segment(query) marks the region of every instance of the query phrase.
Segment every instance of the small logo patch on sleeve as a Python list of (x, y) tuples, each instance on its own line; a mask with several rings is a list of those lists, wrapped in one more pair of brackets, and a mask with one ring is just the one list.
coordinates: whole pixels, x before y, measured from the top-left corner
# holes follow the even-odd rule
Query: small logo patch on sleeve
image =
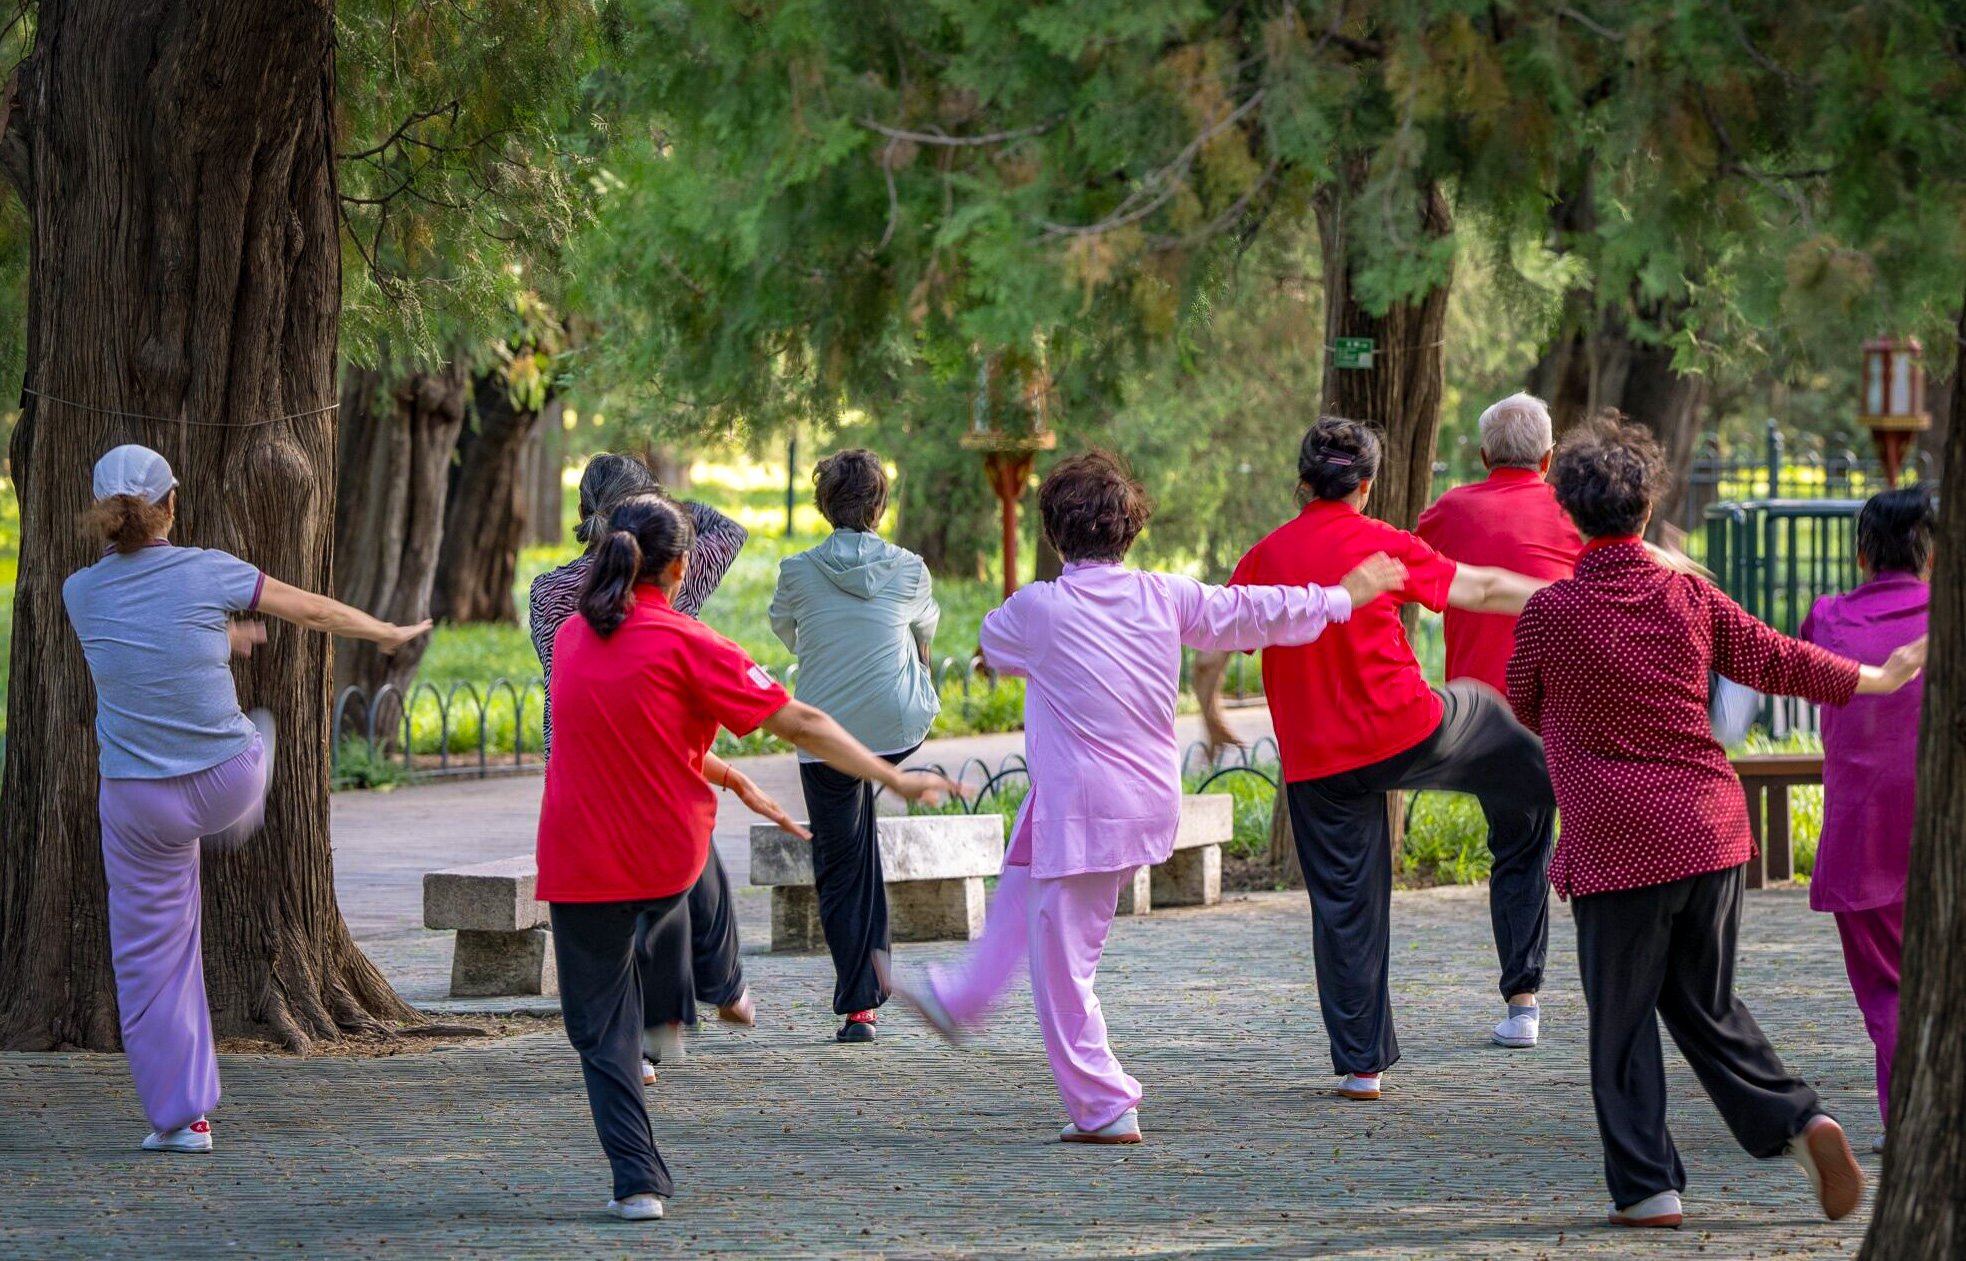
[(751, 680), (755, 686), (762, 690), (767, 690), (775, 686), (775, 681), (765, 668), (759, 665), (752, 665), (748, 673)]

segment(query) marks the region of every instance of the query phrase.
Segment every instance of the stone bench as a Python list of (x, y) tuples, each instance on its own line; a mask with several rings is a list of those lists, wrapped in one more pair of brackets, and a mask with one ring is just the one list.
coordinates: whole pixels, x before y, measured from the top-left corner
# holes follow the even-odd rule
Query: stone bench
[(1167, 861), (1155, 867), (1139, 869), (1131, 883), (1121, 889), (1118, 914), (1148, 914), (1153, 907), (1217, 905), (1221, 895), (1221, 847), (1234, 837), (1234, 799), (1226, 794), (1183, 795), (1174, 849)]
[[(877, 819), (882, 866), (887, 890), (892, 941), (972, 940), (981, 934), (985, 907), (984, 879), (1000, 872), (1005, 848), (1004, 825), (999, 814), (891, 816)], [(750, 833), (750, 882), (771, 889), (772, 951), (813, 951), (825, 948), (818, 912), (810, 844), (767, 824), (757, 824)]]
[(546, 905), (535, 899), (536, 867), (531, 855), (425, 874), (423, 886), (425, 927), (456, 932), (450, 994), (457, 997), (557, 994), (557, 980)]

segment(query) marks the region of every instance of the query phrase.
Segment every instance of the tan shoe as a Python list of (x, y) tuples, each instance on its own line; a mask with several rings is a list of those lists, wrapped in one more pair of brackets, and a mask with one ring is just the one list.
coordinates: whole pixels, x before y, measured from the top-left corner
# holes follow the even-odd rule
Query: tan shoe
[(1866, 1178), (1851, 1149), (1844, 1131), (1835, 1120), (1819, 1113), (1810, 1119), (1802, 1132), (1789, 1141), (1787, 1152), (1804, 1170), (1827, 1218), (1833, 1221), (1840, 1220), (1854, 1211), (1861, 1203), (1866, 1186)]
[(756, 1027), (755, 1004), (747, 988), (734, 1001), (717, 1007), (717, 1017), (721, 1021), (747, 1027)]

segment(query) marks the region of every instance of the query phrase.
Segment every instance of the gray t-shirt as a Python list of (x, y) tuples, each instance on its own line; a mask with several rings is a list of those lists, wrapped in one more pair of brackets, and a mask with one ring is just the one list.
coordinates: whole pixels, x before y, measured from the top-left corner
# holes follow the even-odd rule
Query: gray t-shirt
[(68, 615), (80, 639), (95, 687), (101, 777), (113, 779), (162, 779), (195, 773), (222, 764), (248, 749), (256, 732), (241, 711), (230, 667), (229, 614), (255, 609), (265, 580), (259, 569), (225, 552), (156, 544), (131, 554), (111, 553), (67, 579), (62, 592)]

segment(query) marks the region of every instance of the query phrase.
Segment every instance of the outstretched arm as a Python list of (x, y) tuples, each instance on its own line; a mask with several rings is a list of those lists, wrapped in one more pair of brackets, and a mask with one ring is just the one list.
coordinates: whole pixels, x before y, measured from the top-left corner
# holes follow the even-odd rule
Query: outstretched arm
[(1505, 569), (1461, 564), (1457, 566), (1448, 593), (1448, 604), (1454, 608), (1471, 612), (1519, 615), (1530, 596), (1549, 585), (1549, 581), (1533, 579)]
[(940, 774), (904, 773), (863, 746), (820, 709), (793, 700), (761, 723), (767, 731), (822, 759), (828, 765), (843, 773), (884, 786), (911, 801), (920, 799), (933, 806), (946, 796), (964, 796), (963, 790)]
[(704, 754), (703, 776), (707, 783), (733, 793), (748, 809), (770, 821), (788, 834), (806, 840), (811, 840), (811, 833), (793, 818), (778, 802), (734, 766), (711, 753)]
[(288, 585), (268, 576), (265, 581), (257, 606), (258, 610), (295, 625), (344, 637), (366, 640), (378, 644), (385, 654), (392, 654), (432, 628), (432, 622), (427, 619), (413, 626), (392, 625), (331, 598)]

